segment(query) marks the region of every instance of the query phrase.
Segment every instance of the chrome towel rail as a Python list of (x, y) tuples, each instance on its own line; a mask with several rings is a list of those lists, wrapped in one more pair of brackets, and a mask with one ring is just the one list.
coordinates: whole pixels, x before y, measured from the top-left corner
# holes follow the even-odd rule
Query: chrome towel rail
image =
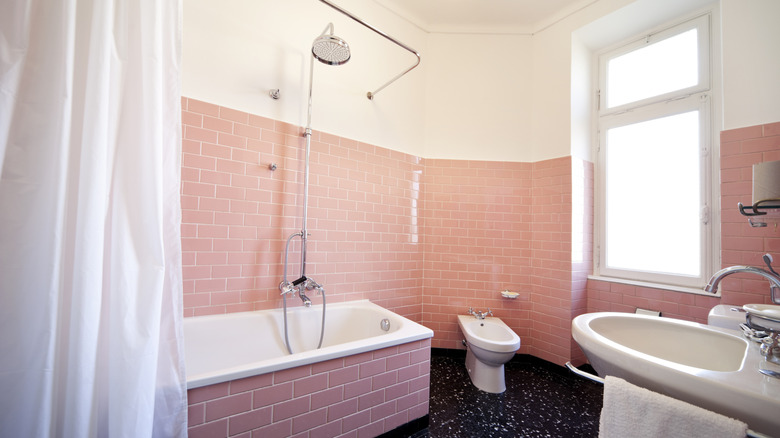
[(753, 217), (767, 215), (767, 211), (759, 211), (762, 210), (773, 210), (780, 209), (780, 199), (767, 199), (758, 201), (752, 205), (745, 206), (740, 201), (738, 204), (738, 209), (741, 215), (748, 217), (748, 221), (751, 227), (767, 227), (767, 222), (753, 222)]
[[(764, 211), (758, 211), (761, 210), (780, 209), (780, 199), (767, 199), (763, 200), (760, 200), (751, 205), (746, 206), (739, 202), (738, 207), (740, 213), (745, 216), (755, 216), (764, 215), (768, 214)], [(751, 209), (752, 211), (746, 211), (746, 209)]]
[(574, 366), (571, 362), (567, 362), (565, 365), (570, 371), (582, 377), (597, 383), (604, 384), (605, 380), (598, 376), (579, 369)]

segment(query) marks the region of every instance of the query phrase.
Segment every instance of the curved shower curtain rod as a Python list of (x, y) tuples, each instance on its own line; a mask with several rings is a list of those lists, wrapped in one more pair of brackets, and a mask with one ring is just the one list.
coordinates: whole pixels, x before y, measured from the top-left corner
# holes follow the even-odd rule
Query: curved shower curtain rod
[(376, 90), (372, 92), (367, 92), (367, 96), (369, 100), (373, 100), (373, 97), (380, 91), (409, 72), (420, 64), (421, 58), (420, 54), (415, 50), (383, 32), (328, 0), (319, 0), (322, 2), (354, 20), (406, 50), (416, 56), (416, 61), (413, 65), (394, 77)]

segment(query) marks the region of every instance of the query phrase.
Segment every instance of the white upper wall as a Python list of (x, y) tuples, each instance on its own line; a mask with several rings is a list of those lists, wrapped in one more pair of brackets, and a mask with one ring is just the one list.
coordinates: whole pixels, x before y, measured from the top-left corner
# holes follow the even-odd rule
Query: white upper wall
[[(411, 54), (317, 0), (184, 0), (183, 95), (302, 126), (306, 123), (310, 44), (332, 20), (336, 34), (349, 42), (353, 59), (343, 66), (331, 67), (315, 62), (312, 125), (313, 129), (423, 157), (530, 162), (571, 155), (587, 158), (589, 146), (587, 110), (591, 105), (587, 84), (590, 80), (583, 71), (589, 52), (643, 30), (647, 20), (623, 19), (606, 27), (603, 21), (632, 9), (655, 8), (659, 16), (682, 4), (690, 10), (710, 0), (598, 0), (531, 35), (504, 35), (428, 34), (373, 2), (362, 0), (335, 0), (340, 6), (422, 53), (422, 64), (369, 101), (365, 96), (414, 62)], [(723, 130), (780, 121), (780, 80), (780, 51), (775, 46), (780, 39), (780, 27), (774, 23), (780, 16), (780, 0), (721, 0), (723, 79)], [(281, 88), (282, 99), (275, 101), (268, 96), (269, 89)], [(598, 28), (608, 31), (597, 38), (591, 29)]]
[(466, 159), (497, 161), (530, 161), (532, 130), (531, 72), (532, 68), (531, 36), (517, 35), (449, 34), (431, 34), (428, 41), (425, 131), (425, 142), (421, 156), (428, 158)]
[[(314, 70), (312, 124), (313, 129), (419, 156), (424, 139), (424, 105), (427, 34), (371, 1), (357, 0), (337, 0), (335, 4), (424, 55), (421, 65), (377, 94), (373, 101), (367, 99), (366, 92), (375, 90), (413, 64), (416, 59), (414, 55), (318, 0), (184, 0), (182, 95), (301, 126), (306, 125), (311, 45), (331, 21), (335, 25), (335, 34), (349, 42), (352, 58), (343, 66), (329, 66), (315, 61)], [(269, 90), (278, 88), (282, 94), (279, 100), (269, 98)]]
[(780, 121), (780, 50), (780, 24), (780, 0), (721, 0), (723, 41), (722, 46), (724, 95), (723, 100), (724, 130)]

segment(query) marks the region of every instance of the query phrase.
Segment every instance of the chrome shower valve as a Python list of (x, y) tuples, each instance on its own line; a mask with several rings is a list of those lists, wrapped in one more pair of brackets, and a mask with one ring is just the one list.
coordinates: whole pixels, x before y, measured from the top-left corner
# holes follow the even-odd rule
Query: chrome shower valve
[(294, 296), (298, 292), (299, 288), (295, 286), (291, 283), (287, 281), (282, 281), (279, 286), (279, 290), (281, 291), (280, 295), (284, 295), (289, 294), (289, 295)]

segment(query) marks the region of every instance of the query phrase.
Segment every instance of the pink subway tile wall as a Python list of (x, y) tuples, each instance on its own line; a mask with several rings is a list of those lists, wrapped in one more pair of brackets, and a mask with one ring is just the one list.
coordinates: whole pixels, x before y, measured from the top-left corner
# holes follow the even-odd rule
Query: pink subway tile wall
[[(780, 232), (777, 228), (780, 221), (780, 212), (774, 211), (765, 216), (758, 217), (758, 221), (768, 223), (766, 228), (755, 228), (750, 226), (746, 217), (738, 212), (737, 203), (752, 204), (752, 166), (757, 163), (780, 160), (780, 122), (721, 132), (721, 173), (722, 261), (723, 267), (734, 265), (744, 265), (763, 266), (762, 255), (770, 252), (780, 264)], [(771, 304), (768, 283), (759, 277), (736, 274), (725, 279), (721, 284), (723, 303), (739, 305), (754, 303)]]
[[(510, 163), (455, 160), (429, 160), (314, 131), (309, 208), (309, 274), (325, 285), (331, 302), (367, 298), (435, 329), (434, 347), (459, 348), (460, 333), (454, 316), (471, 307), (488, 308), (508, 323), (524, 339), (520, 350), (560, 364), (581, 354), (570, 338), (570, 319), (586, 310), (633, 311), (635, 307), (656, 308), (666, 315), (703, 322), (710, 307), (719, 303), (769, 302), (763, 280), (734, 276), (724, 281), (723, 299), (648, 288), (585, 280), (592, 267), (593, 164), (569, 157), (534, 163)], [(183, 104), (182, 224), (186, 316), (281, 307), (277, 287), (282, 275), (282, 252), (287, 236), (300, 230), (304, 138), (299, 127), (184, 97)], [(763, 252), (780, 253), (780, 239), (776, 226), (780, 213), (770, 214), (767, 228), (751, 228), (735, 209), (736, 202), (750, 202), (752, 164), (780, 159), (778, 122), (721, 133), (722, 220), (723, 265), (760, 264)], [(291, 255), (291, 276), (297, 276), (299, 243), (296, 238)], [(499, 291), (507, 289), (521, 293), (517, 300), (501, 299)], [(279, 166), (275, 172), (268, 169), (270, 162)]]
[(570, 156), (534, 163), (532, 174), (532, 234), (531, 257), (532, 275), (529, 287), (531, 305), (531, 335), (529, 341), (529, 354), (562, 365), (570, 359), (572, 348), (571, 328), (573, 289), (572, 252), (572, 174), (573, 160)]
[[(462, 348), (462, 336), (455, 317), (472, 307), (482, 310), (489, 308), (521, 337), (521, 353), (527, 353), (560, 364), (570, 360), (572, 353), (581, 354), (571, 341), (570, 328), (573, 313), (582, 312), (585, 307), (584, 289), (590, 255), (584, 255), (578, 263), (576, 277), (572, 256), (572, 188), (573, 160), (568, 157), (533, 163), (516, 163), (457, 160), (425, 160), (423, 183), (423, 227), (425, 259), (423, 305), (423, 323), (435, 332), (433, 346), (440, 348)], [(592, 221), (592, 203), (578, 203), (580, 225), (577, 238), (584, 239), (577, 247), (579, 252), (590, 252), (591, 231), (587, 227)], [(577, 161), (580, 192), (592, 193), (592, 165)], [(499, 292), (506, 289), (521, 293), (517, 299), (503, 298)]]
[[(593, 272), (594, 178), (594, 167), (593, 163), (572, 157), (572, 295), (571, 318), (587, 312), (587, 288), (588, 276)], [(585, 355), (576, 342), (571, 342), (571, 361), (578, 364), (586, 361)]]
[[(488, 308), (510, 326), (521, 338), (521, 352), (527, 353), (530, 330), (532, 255), (532, 164), (522, 163), (427, 159), (425, 163), (422, 219), (425, 261), (424, 265), (423, 324), (435, 331), (433, 346), (440, 348), (463, 348), (460, 341), (464, 338), (458, 326), (456, 315), (465, 313), (469, 307), (484, 310)], [(502, 298), (499, 292), (506, 289), (521, 293), (517, 299)]]
[[(780, 233), (777, 228), (780, 217), (780, 213), (774, 212), (760, 218), (769, 225), (764, 228), (752, 228), (737, 209), (737, 203), (752, 204), (752, 164), (780, 160), (780, 122), (731, 130), (721, 132), (720, 176), (721, 180), (721, 254), (723, 267), (741, 264), (763, 266), (761, 255), (772, 252), (780, 262)], [(588, 281), (588, 311), (622, 311), (633, 312), (636, 307), (650, 308), (660, 310), (667, 316), (704, 323), (711, 307), (720, 304), (770, 303), (768, 283), (758, 277), (746, 276), (737, 274), (726, 278), (721, 284), (722, 298), (690, 294), (597, 281)]]
[[(307, 273), (325, 285), (330, 302), (367, 298), (435, 330), (434, 347), (462, 348), (455, 316), (470, 307), (490, 308), (522, 337), (521, 351), (561, 364), (580, 351), (572, 346), (569, 332), (570, 320), (583, 306), (582, 274), (589, 269), (590, 233), (585, 211), (593, 206), (590, 199), (573, 204), (573, 174), (576, 168), (578, 196), (592, 192), (592, 167), (567, 157), (535, 163), (514, 163), (455, 160), (428, 160), (322, 133), (313, 132), (308, 228), (310, 232)], [(183, 97), (182, 233), (185, 287), (185, 316), (281, 307), (277, 285), (282, 277), (282, 252), (287, 237), (301, 229), (302, 180), (304, 140), (299, 127)], [(293, 239), (290, 278), (297, 278), (299, 242)], [(521, 293), (515, 301), (500, 297), (500, 291), (506, 289)], [(582, 239), (576, 246), (586, 259), (572, 259), (573, 238)], [(577, 205), (578, 227), (574, 236), (573, 205)], [(277, 163), (277, 171), (269, 170), (269, 163)]]
[(378, 436), (429, 413), (430, 356), (431, 339), (427, 339), (337, 359), (194, 389), (188, 390), (189, 416), (188, 435), (192, 438), (244, 437), (251, 438), (297, 437), (301, 438)]
[[(185, 316), (191, 316), (281, 307), (278, 285), (282, 278), (283, 252), (286, 238), (302, 229), (303, 157), (305, 141), (300, 127), (188, 98), (183, 98), (182, 229)], [(422, 256), (419, 224), (421, 160), (413, 156), (315, 131), (312, 136), (309, 202), (307, 274), (326, 287), (328, 303), (366, 298), (418, 322), (421, 318)], [(291, 245), (289, 279), (296, 279), (300, 272), (300, 240), (296, 238)], [(287, 302), (291, 305), (300, 305), (298, 298)], [(271, 163), (278, 165), (275, 171), (268, 169)]]

